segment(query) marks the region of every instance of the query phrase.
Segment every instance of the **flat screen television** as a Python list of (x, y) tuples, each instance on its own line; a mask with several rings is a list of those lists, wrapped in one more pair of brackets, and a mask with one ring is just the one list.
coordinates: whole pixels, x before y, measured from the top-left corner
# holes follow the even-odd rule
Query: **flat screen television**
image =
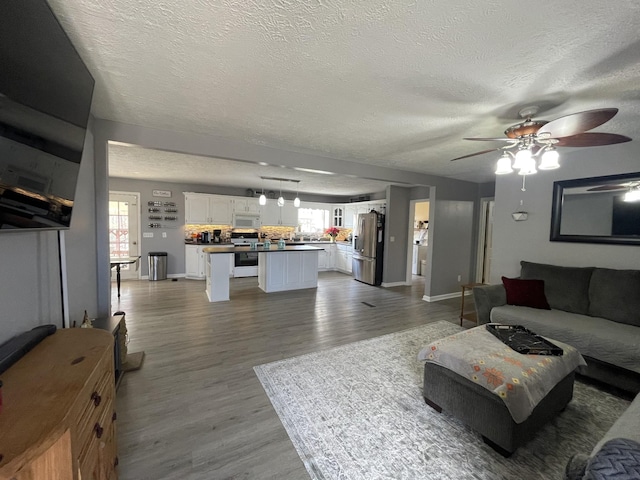
[(55, 229), (69, 229), (94, 87), (93, 78), (45, 0), (1, 0), (0, 5), (0, 231)]

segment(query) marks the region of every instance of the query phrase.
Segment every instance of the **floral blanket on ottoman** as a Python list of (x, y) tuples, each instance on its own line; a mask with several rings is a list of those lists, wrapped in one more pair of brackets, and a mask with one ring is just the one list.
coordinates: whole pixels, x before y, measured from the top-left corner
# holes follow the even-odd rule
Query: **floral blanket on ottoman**
[(561, 356), (531, 355), (521, 354), (512, 349), (493, 335), (482, 325), (435, 341), (423, 348), (418, 355), (418, 359), (440, 365), (484, 387), (502, 398), (512, 417), (516, 423), (521, 423), (529, 417), (535, 407), (560, 381), (577, 368), (586, 364), (581, 354), (574, 347), (551, 339), (547, 339), (562, 348), (565, 353)]

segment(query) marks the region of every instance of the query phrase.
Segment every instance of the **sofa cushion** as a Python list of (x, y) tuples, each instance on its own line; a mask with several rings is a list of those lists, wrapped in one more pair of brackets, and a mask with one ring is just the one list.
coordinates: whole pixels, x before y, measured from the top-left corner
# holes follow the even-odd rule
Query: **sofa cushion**
[(594, 268), (589, 289), (589, 315), (601, 317), (618, 322), (640, 326), (640, 270), (618, 270), (602, 268)]
[(586, 466), (584, 480), (632, 480), (640, 478), (640, 443), (624, 438), (618, 438), (609, 441), (603, 445), (601, 449), (591, 458)]
[(610, 364), (640, 373), (640, 343), (638, 339), (639, 332), (638, 327), (601, 318), (575, 314), (558, 310), (544, 310), (508, 305), (504, 305), (492, 308), (490, 316), (492, 322), (513, 325), (521, 325), (540, 335), (569, 344), (577, 348), (583, 356), (591, 357)]
[(551, 308), (586, 315), (589, 311), (589, 284), (594, 267), (566, 267), (521, 261), (521, 279), (539, 279), (544, 281), (546, 298)]
[(626, 438), (640, 442), (640, 395), (637, 395), (625, 412), (618, 418), (606, 433), (598, 442), (591, 453), (592, 457), (607, 441), (617, 438)]
[(532, 279), (513, 279), (502, 276), (502, 282), (505, 288), (507, 304), (512, 305), (523, 306), (533, 308), (550, 310), (550, 307), (545, 296), (544, 289), (544, 281)]

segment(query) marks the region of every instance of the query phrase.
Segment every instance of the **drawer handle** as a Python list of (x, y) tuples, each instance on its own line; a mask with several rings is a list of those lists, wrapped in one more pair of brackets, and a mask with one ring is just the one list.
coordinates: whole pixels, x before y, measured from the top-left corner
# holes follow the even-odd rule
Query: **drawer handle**
[(114, 410), (112, 417), (112, 422), (116, 421), (117, 419), (117, 414)]
[(96, 437), (99, 439), (102, 437), (104, 429), (98, 424), (100, 423), (96, 423), (94, 426), (94, 432), (96, 433)]
[(117, 467), (119, 463), (119, 459), (117, 455), (114, 460), (114, 467)]
[(101, 397), (95, 390), (90, 397), (96, 407), (100, 405), (101, 401)]

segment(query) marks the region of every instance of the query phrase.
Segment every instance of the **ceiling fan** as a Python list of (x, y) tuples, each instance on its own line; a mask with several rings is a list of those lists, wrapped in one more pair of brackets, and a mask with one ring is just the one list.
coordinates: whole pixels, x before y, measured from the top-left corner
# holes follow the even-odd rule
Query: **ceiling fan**
[(528, 175), (536, 172), (536, 159), (540, 160), (537, 169), (554, 169), (559, 167), (559, 155), (555, 147), (584, 147), (609, 145), (631, 141), (632, 139), (626, 136), (612, 133), (585, 133), (607, 122), (617, 114), (618, 108), (610, 108), (591, 110), (576, 113), (561, 117), (551, 121), (531, 119), (540, 109), (536, 106), (529, 106), (520, 110), (519, 114), (523, 121), (506, 129), (504, 133), (507, 137), (487, 138), (463, 138), (467, 140), (478, 141), (505, 142), (505, 146), (481, 151), (452, 159), (454, 161), (490, 152), (496, 150), (502, 150), (503, 154), (498, 161), (496, 174), (507, 174), (516, 169), (520, 175)]

